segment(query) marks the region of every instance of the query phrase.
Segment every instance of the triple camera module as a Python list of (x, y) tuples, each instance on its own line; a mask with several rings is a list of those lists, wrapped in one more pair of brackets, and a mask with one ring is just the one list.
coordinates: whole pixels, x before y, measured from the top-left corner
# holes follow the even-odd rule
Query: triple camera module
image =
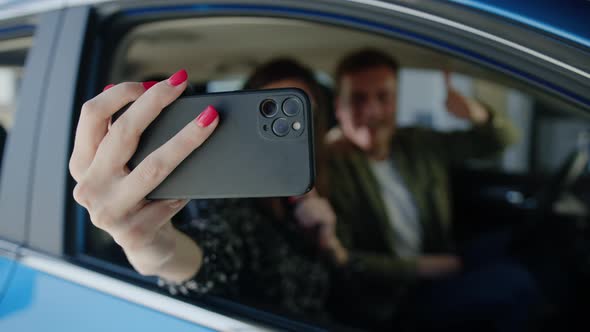
[(263, 127), (264, 131), (270, 130), (275, 135), (279, 137), (284, 137), (290, 134), (290, 133), (295, 136), (299, 136), (303, 129), (303, 105), (300, 99), (294, 96), (287, 96), (283, 98), (267, 98), (260, 103), (260, 112), (264, 118), (273, 121), (268, 124), (264, 124)]

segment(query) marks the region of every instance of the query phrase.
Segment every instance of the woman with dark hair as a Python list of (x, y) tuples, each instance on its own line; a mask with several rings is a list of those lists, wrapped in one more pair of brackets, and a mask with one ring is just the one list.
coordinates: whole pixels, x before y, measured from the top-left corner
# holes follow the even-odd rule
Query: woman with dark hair
[(245, 90), (257, 89), (288, 88), (298, 88), (304, 91), (310, 99), (312, 106), (316, 155), (316, 166), (317, 170), (316, 185), (316, 189), (321, 195), (326, 195), (327, 187), (325, 169), (325, 157), (323, 139), (327, 131), (328, 101), (320, 85), (316, 80), (312, 71), (293, 60), (289, 58), (278, 58), (259, 66), (251, 75), (244, 85)]
[(305, 91), (311, 100), (314, 126), (314, 140), (316, 160), (316, 182), (315, 189), (310, 193), (302, 197), (285, 199), (266, 199), (260, 200), (263, 209), (269, 211), (276, 220), (285, 220), (290, 212), (294, 213), (300, 226), (310, 230), (311, 236), (315, 236), (322, 253), (327, 255), (337, 264), (343, 264), (347, 258), (347, 254), (334, 232), (336, 218), (328, 201), (321, 197), (327, 197), (329, 188), (327, 173), (326, 152), (323, 140), (327, 131), (327, 117), (328, 113), (326, 97), (320, 85), (316, 80), (311, 70), (288, 58), (279, 58), (259, 67), (251, 76), (244, 85), (244, 89), (265, 89), (294, 87)]
[[(90, 123), (96, 116), (86, 119), (83, 112), (70, 165), (71, 173), (78, 182), (74, 195), (77, 201), (89, 210), (93, 224), (109, 233), (123, 249), (130, 263), (141, 274), (158, 276), (160, 286), (165, 287), (173, 294), (193, 295), (216, 294), (306, 317), (326, 318), (325, 305), (330, 287), (330, 267), (346, 261), (346, 254), (335, 234), (335, 216), (329, 204), (321, 195), (327, 195), (321, 139), (325, 131), (325, 101), (311, 71), (291, 60), (283, 59), (270, 62), (258, 68), (247, 83), (246, 88), (264, 88), (295, 87), (304, 90), (312, 100), (315, 124), (318, 178), (317, 190), (302, 197), (287, 199), (178, 200), (149, 202), (142, 198), (136, 205), (128, 204), (126, 210), (109, 209), (109, 219), (100, 210), (115, 193), (107, 194), (113, 187), (106, 187), (122, 177), (118, 173), (103, 181), (89, 183), (88, 174), (95, 170), (86, 163), (93, 158), (106, 162), (110, 160), (98, 156), (118, 148), (111, 145), (109, 131), (119, 130), (116, 121), (111, 127), (103, 126), (102, 121)], [(169, 103), (179, 96), (187, 85), (187, 72), (180, 71), (164, 82), (124, 83), (115, 86), (107, 86), (102, 94), (85, 104), (95, 114), (111, 114), (110, 105), (125, 105), (129, 100), (142, 99), (144, 90), (151, 89), (150, 97), (158, 96)], [(210, 107), (187, 129), (204, 141), (218, 123), (216, 111)], [(167, 221), (183, 208), (184, 220)], [(86, 133), (87, 127), (101, 129), (90, 136)], [(134, 177), (132, 172), (123, 176)]]

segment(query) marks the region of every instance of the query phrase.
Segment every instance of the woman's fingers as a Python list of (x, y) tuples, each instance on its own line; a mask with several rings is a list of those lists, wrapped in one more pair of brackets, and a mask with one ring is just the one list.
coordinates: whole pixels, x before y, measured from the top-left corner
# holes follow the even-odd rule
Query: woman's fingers
[(182, 198), (181, 200), (161, 200), (153, 201), (148, 203), (135, 213), (129, 217), (124, 225), (120, 225), (117, 230), (113, 232), (114, 239), (122, 246), (130, 250), (139, 249), (147, 245), (151, 242), (162, 226), (169, 222), (173, 216), (177, 213), (190, 201)]
[(72, 176), (76, 181), (79, 181), (94, 159), (97, 149), (107, 133), (107, 127), (111, 116), (120, 109), (129, 103), (139, 98), (145, 91), (144, 86), (140, 83), (134, 83), (128, 82), (114, 86), (86, 102), (82, 108), (75, 136), (74, 146), (69, 165)]
[(208, 106), (196, 119), (188, 124), (179, 132), (167, 142), (149, 155), (127, 176), (121, 181), (118, 190), (114, 193), (117, 197), (116, 202), (121, 205), (122, 209), (127, 209), (136, 204), (148, 194), (164, 180), (177, 166), (209, 137), (216, 127), (218, 123), (218, 113), (212, 106)]
[(160, 82), (154, 85), (130, 106), (112, 125), (107, 136), (98, 149), (96, 159), (97, 167), (104, 168), (107, 166), (122, 167), (127, 163), (136, 150), (140, 138), (143, 132), (160, 113), (167, 106), (179, 97), (186, 88), (187, 74), (185, 70), (181, 70), (173, 74), (169, 79)]

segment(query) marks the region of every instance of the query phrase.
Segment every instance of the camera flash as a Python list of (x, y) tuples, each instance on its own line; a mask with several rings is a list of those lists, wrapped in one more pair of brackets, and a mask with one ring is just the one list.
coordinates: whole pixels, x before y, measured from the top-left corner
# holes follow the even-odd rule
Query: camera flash
[(296, 130), (296, 131), (301, 129), (301, 123), (297, 121), (293, 123), (292, 126), (293, 129)]

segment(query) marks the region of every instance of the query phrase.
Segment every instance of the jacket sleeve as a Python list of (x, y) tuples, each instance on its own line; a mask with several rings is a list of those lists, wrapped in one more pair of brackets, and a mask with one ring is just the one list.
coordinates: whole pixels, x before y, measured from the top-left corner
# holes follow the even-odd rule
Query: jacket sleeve
[(351, 277), (362, 282), (375, 283), (382, 285), (389, 285), (395, 288), (401, 284), (412, 283), (417, 279), (417, 259), (406, 259), (394, 257), (388, 255), (357, 251), (353, 251), (349, 253), (350, 260), (348, 265), (346, 266), (347, 272)]
[(338, 220), (336, 229), (338, 238), (349, 252), (349, 263), (342, 267), (336, 269), (338, 279), (348, 279), (346, 284), (377, 283), (393, 290), (406, 283), (413, 283), (416, 278), (416, 259), (403, 259), (384, 253), (379, 253), (355, 250), (355, 245), (353, 224), (362, 223), (364, 217), (360, 207), (354, 203), (357, 199), (354, 180), (347, 176), (350, 165), (334, 158), (331, 162), (331, 181), (338, 181), (338, 191), (331, 194), (330, 201), (338, 215)]
[(420, 140), (424, 144), (433, 147), (443, 155), (441, 157), (450, 163), (460, 162), (472, 158), (491, 158), (499, 156), (505, 148), (518, 141), (519, 135), (518, 131), (505, 114), (494, 110), (485, 104), (484, 106), (490, 115), (485, 124), (475, 125), (469, 130), (448, 132), (449, 133), (430, 131), (424, 131), (425, 140)]
[[(338, 273), (342, 279), (348, 279), (349, 283), (360, 284), (378, 284), (383, 289), (397, 290), (401, 286), (414, 283), (417, 278), (417, 260), (396, 257), (388, 254), (349, 249), (349, 262), (344, 266), (337, 269)], [(346, 229), (348, 225), (344, 222), (340, 222), (337, 228), (338, 237), (346, 248), (354, 248), (351, 237), (351, 231)]]

